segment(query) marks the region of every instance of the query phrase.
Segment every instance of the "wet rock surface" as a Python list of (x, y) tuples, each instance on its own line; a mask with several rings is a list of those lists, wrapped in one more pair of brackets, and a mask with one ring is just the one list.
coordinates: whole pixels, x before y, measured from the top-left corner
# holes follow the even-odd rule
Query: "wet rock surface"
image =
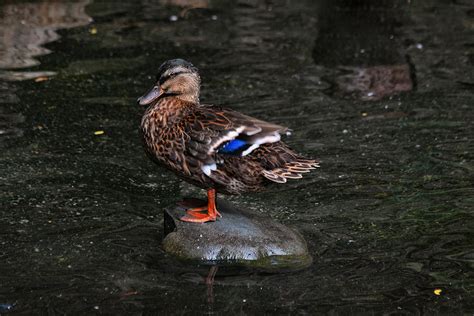
[(304, 268), (311, 264), (312, 259), (308, 252), (306, 242), (299, 233), (271, 219), (236, 207), (226, 201), (218, 201), (218, 210), (223, 215), (214, 222), (209, 222), (201, 224), (183, 222), (178, 219), (185, 214), (182, 207), (169, 207), (164, 211), (165, 237), (163, 241), (163, 247), (165, 251), (181, 259), (211, 264), (228, 265), (240, 265), (260, 268), (270, 270), (288, 269), (292, 270)]

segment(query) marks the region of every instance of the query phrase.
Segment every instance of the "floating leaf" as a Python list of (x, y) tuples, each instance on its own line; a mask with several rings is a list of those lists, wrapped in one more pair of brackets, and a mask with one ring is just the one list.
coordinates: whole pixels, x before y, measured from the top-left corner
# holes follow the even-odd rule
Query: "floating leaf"
[(35, 80), (33, 81), (37, 82), (41, 82), (49, 80), (49, 78), (45, 76), (43, 76), (39, 77), (35, 78)]

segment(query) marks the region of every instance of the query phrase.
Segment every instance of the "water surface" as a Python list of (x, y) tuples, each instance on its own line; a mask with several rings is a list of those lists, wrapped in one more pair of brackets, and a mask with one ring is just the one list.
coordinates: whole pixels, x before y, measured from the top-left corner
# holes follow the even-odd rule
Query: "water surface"
[[(77, 1), (64, 4), (53, 1), (5, 1), (0, 6), (0, 114), (2, 206), (0, 216), (0, 312), (60, 314), (65, 313), (196, 314), (313, 314), (317, 313), (358, 314), (469, 314), (474, 312), (474, 190), (473, 186), (474, 6), (470, 1), (319, 1), (142, 1), (121, 2)], [(284, 274), (269, 274), (231, 269), (217, 269), (213, 287), (205, 284), (210, 268), (182, 265), (159, 249), (163, 231), (162, 209), (182, 196), (203, 194), (145, 159), (137, 130), (142, 111), (134, 102), (151, 84), (158, 66), (167, 58), (187, 58), (202, 70), (202, 102), (219, 104), (294, 128), (288, 143), (301, 152), (321, 160), (321, 168), (311, 176), (263, 193), (225, 199), (299, 229), (307, 240), (314, 262), (308, 270)]]

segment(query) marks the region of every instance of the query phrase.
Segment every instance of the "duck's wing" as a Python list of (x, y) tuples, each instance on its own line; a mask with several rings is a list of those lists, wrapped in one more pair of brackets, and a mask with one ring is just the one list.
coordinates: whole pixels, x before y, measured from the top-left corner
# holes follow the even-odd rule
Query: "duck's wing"
[(186, 146), (187, 151), (199, 164), (206, 175), (210, 175), (211, 171), (217, 169), (216, 160), (218, 155), (229, 155), (241, 157), (248, 155), (262, 144), (276, 142), (280, 140), (282, 134), (288, 133), (288, 128), (283, 126), (271, 123), (254, 118), (229, 109), (212, 106), (201, 106), (193, 111), (192, 115), (187, 118), (186, 131), (189, 137)]

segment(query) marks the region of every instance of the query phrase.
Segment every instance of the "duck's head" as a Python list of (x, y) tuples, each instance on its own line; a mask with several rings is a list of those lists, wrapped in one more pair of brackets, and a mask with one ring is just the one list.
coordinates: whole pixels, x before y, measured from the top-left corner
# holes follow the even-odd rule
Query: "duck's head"
[(169, 96), (174, 96), (185, 101), (199, 103), (200, 83), (200, 77), (198, 73), (198, 69), (189, 62), (182, 59), (173, 59), (165, 62), (159, 67), (155, 85), (145, 94), (137, 100), (140, 105), (148, 105), (157, 101), (160, 97)]

